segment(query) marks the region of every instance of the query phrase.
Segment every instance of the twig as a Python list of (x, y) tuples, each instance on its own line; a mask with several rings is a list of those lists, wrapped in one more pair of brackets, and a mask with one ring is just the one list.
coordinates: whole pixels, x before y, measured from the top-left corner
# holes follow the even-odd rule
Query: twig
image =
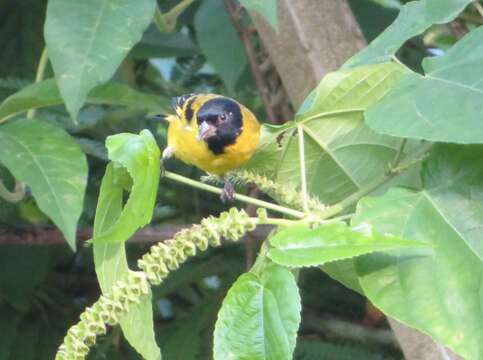
[(159, 31), (163, 33), (166, 32), (170, 32), (175, 29), (178, 17), (196, 0), (182, 0), (167, 12), (163, 14), (160, 10), (158, 5), (157, 6), (153, 21)]
[[(47, 47), (44, 47), (38, 64), (35, 80), (35, 84), (43, 80), (45, 75), (45, 72), (48, 61), (48, 54)], [(34, 117), (36, 109), (30, 109), (27, 113), (26, 117), (29, 119), (35, 118)]]
[(483, 18), (483, 6), (478, 2), (480, 1), (476, 0), (473, 3), (474, 8), (475, 8), (482, 18)]
[[(234, 199), (243, 202), (250, 204), (280, 213), (293, 217), (298, 218), (303, 218), (306, 216), (303, 212), (261, 200), (240, 194), (235, 194)], [(216, 187), (185, 177), (181, 175), (166, 171), (165, 173), (165, 177), (174, 181), (188, 185), (203, 190), (217, 194), (221, 194), (222, 190), (221, 188)]]
[(397, 167), (399, 163), (404, 152), (404, 149), (407, 143), (407, 139), (403, 139), (401, 142), (400, 146), (391, 164), (391, 168), (393, 169)]
[(423, 160), (422, 156), (431, 148), (432, 144), (431, 143), (423, 146), (411, 156), (404, 161), (399, 163), (398, 167), (391, 168), (383, 175), (362, 187), (357, 191), (338, 203), (329, 207), (319, 215), (323, 219), (330, 218), (342, 212), (359, 201), (360, 199), (386, 183), (406, 169), (422, 161)]

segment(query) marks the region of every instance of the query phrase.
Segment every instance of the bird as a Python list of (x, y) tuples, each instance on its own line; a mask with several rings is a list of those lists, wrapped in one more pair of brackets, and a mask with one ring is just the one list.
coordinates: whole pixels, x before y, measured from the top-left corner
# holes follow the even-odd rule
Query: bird
[(168, 145), (163, 152), (161, 162), (173, 156), (183, 162), (194, 166), (210, 174), (219, 176), (224, 179), (224, 186), (220, 197), (223, 202), (234, 201), (234, 186), (224, 176), (227, 172), (237, 169), (248, 162), (256, 150), (260, 139), (260, 130), (261, 126), (256, 117), (248, 108), (231, 98), (215, 94), (208, 93), (204, 94), (188, 94), (176, 97), (171, 100), (171, 106), (175, 114), (171, 115), (158, 115), (169, 122), (167, 140)]

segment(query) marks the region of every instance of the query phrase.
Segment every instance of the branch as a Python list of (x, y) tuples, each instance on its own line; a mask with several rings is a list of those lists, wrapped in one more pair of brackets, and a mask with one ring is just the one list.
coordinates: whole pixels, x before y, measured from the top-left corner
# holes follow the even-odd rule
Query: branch
[[(0, 233), (0, 245), (17, 245), (50, 246), (67, 244), (62, 232), (54, 228), (40, 227), (29, 227), (19, 230)], [(191, 227), (191, 224), (185, 224), (173, 225), (156, 226), (148, 227), (137, 231), (135, 235), (128, 240), (128, 244), (153, 244), (164, 241), (173, 237), (178, 232)], [(248, 240), (248, 236), (255, 239), (257, 241), (261, 241), (266, 238), (273, 227), (268, 225), (259, 225), (256, 229), (240, 241)], [(92, 228), (85, 228), (77, 232), (77, 245), (83, 246), (84, 242), (92, 238)]]
[(308, 316), (304, 316), (304, 322), (305, 328), (322, 333), (325, 335), (332, 334), (345, 339), (353, 340), (364, 343), (373, 343), (400, 348), (392, 330), (387, 329), (373, 329), (354, 323), (342, 320), (332, 317), (325, 316), (321, 318), (316, 316), (315, 314), (309, 314)]

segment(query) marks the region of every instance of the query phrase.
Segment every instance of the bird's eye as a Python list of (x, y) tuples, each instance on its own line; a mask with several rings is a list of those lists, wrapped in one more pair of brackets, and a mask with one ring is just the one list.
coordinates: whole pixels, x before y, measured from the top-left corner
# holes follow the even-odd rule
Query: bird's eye
[(225, 115), (224, 113), (220, 115), (219, 118), (221, 121), (225, 121), (226, 119), (226, 113)]

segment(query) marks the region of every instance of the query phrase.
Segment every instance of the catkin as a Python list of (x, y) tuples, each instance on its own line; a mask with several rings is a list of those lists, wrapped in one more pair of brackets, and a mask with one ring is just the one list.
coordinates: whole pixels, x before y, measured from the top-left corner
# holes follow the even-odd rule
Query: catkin
[(98, 335), (102, 335), (106, 333), (108, 325), (112, 326), (118, 324), (121, 318), (128, 313), (131, 306), (140, 302), (142, 297), (149, 294), (151, 285), (158, 285), (166, 278), (170, 271), (177, 269), (187, 258), (196, 255), (197, 250), (204, 251), (210, 246), (215, 247), (220, 245), (222, 239), (237, 241), (247, 232), (255, 229), (257, 222), (257, 218), (250, 218), (245, 211), (233, 208), (226, 212), (221, 213), (219, 217), (211, 216), (202, 220), (200, 224), (181, 231), (171, 239), (152, 246), (149, 252), (138, 261), (138, 265), (141, 271), (130, 271), (126, 279), (117, 281), (110, 291), (102, 295), (96, 303), (86, 309), (80, 316), (80, 321), (69, 329), (56, 355), (56, 360), (83, 360), (88, 354), (90, 347), (94, 346)]

